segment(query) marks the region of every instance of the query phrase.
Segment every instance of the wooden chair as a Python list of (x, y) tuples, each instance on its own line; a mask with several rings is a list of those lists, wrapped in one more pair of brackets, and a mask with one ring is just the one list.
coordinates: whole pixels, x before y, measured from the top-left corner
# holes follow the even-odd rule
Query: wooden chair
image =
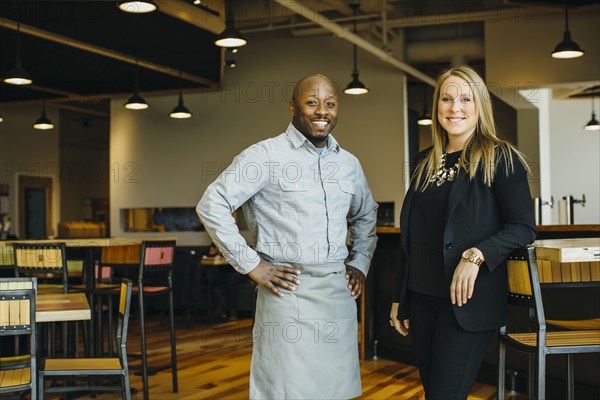
[[(146, 342), (144, 297), (149, 296), (167, 295), (170, 321), (171, 361), (169, 364), (152, 368), (153, 371), (158, 371), (166, 369), (171, 369), (172, 373), (172, 388), (173, 392), (178, 392), (177, 363), (174, 318), (173, 290), (172, 277), (174, 267), (175, 241), (143, 241), (141, 246), (140, 261), (138, 272), (137, 285), (134, 286), (133, 293), (138, 295), (138, 303), (139, 307), (142, 369), (142, 375), (144, 395), (144, 399), (149, 399), (148, 384), (147, 347)], [(159, 286), (144, 285), (148, 276), (158, 272), (162, 272), (167, 274), (167, 280), (165, 285)]]
[(55, 276), (61, 280), (61, 283), (57, 284), (38, 283), (38, 290), (39, 294), (61, 293), (67, 293), (69, 288), (68, 284), (67, 263), (64, 243), (13, 243), (13, 247), (15, 268), (15, 274), (17, 277), (22, 276), (36, 276), (40, 278), (51, 278)]
[[(112, 358), (48, 358), (43, 361), (39, 373), (39, 398), (43, 399), (45, 393), (72, 392), (88, 390), (93, 391), (121, 391), (123, 399), (130, 399), (131, 395), (126, 345), (132, 292), (132, 282), (124, 279), (121, 285), (117, 334), (118, 352), (118, 357)], [(49, 377), (53, 378), (60, 377), (66, 381), (75, 377), (96, 377), (99, 376), (120, 376), (122, 383), (121, 389), (113, 386), (85, 385), (56, 386), (48, 388), (44, 388), (44, 378)]]
[[(38, 280), (59, 279), (61, 283), (38, 283), (38, 294), (47, 294), (66, 293), (69, 291), (67, 262), (66, 255), (65, 244), (61, 242), (55, 243), (13, 243), (15, 270), (15, 276), (33, 276), (38, 277)], [(53, 356), (55, 351), (54, 340), (55, 336), (55, 323), (51, 323), (50, 326), (51, 333), (48, 333), (48, 329), (44, 326), (43, 332), (48, 334), (50, 338), (50, 342), (49, 351)], [(67, 348), (67, 322), (62, 322), (62, 340), (63, 352), (66, 356)]]
[[(546, 354), (567, 354), (568, 360), (567, 383), (568, 398), (572, 399), (574, 395), (574, 376), (573, 353), (585, 353), (600, 352), (600, 330), (575, 330), (555, 332), (547, 332), (547, 328), (544, 313), (534, 247), (518, 249), (508, 259), (508, 289), (507, 300), (510, 305), (528, 308), (530, 320), (533, 329), (528, 332), (511, 332), (511, 326), (500, 327), (499, 336), (498, 390), (498, 400), (505, 400), (505, 370), (506, 366), (505, 351), (507, 346), (521, 352), (529, 353), (529, 367), (528, 380), (529, 398), (545, 399)], [(533, 370), (538, 370), (536, 375)]]
[(28, 335), (30, 339), (29, 354), (0, 358), (0, 397), (9, 392), (20, 392), (30, 389), (32, 400), (37, 399), (36, 376), (37, 365), (36, 356), (36, 338), (35, 305), (37, 286), (37, 278), (1, 278), (0, 283), (0, 336), (13, 336)]

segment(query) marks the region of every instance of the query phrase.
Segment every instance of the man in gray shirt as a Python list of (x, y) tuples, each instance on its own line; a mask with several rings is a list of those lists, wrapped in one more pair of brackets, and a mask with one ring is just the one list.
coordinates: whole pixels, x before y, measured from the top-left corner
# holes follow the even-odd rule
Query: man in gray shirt
[[(377, 240), (375, 232), (377, 209), (358, 159), (340, 147), (331, 132), (337, 123), (338, 97), (336, 87), (330, 79), (322, 75), (313, 75), (302, 79), (295, 86), (290, 105), (292, 121), (284, 133), (251, 146), (235, 158), (230, 166), (208, 187), (197, 207), (197, 211), (208, 232), (227, 260), (237, 271), (248, 276), (259, 284), (254, 329), (254, 341), (250, 381), (250, 399), (282, 399), (351, 398), (361, 395), (360, 371), (358, 359), (356, 298), (360, 295)], [(241, 206), (244, 210), (256, 246), (252, 249), (240, 234), (231, 213)], [(349, 230), (350, 251), (345, 244)]]

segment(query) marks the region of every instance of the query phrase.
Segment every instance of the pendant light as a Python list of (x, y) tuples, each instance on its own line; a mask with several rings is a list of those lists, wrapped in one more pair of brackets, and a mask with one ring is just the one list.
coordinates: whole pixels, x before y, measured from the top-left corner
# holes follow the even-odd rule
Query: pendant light
[(26, 70), (22, 68), (21, 64), (20, 47), (20, 21), (17, 21), (17, 42), (16, 63), (15, 67), (8, 72), (5, 77), (4, 80), (5, 83), (15, 85), (28, 85), (32, 84), (32, 79), (30, 74)]
[(120, 1), (118, 4), (119, 9), (125, 12), (132, 13), (136, 13), (140, 14), (143, 13), (149, 13), (154, 11), (159, 8), (153, 0), (139, 0), (137, 1)]
[(42, 102), (42, 109), (41, 116), (37, 119), (33, 125), (34, 130), (35, 129), (42, 130), (49, 130), (54, 128), (54, 125), (50, 119), (46, 116), (45, 107), (45, 102)]
[(557, 44), (554, 50), (550, 55), (554, 58), (564, 59), (575, 58), (580, 57), (584, 55), (584, 50), (575, 42), (571, 38), (571, 34), (569, 29), (568, 20), (568, 0), (565, 0), (565, 30), (564, 34), (563, 39), (559, 44)]
[(227, 7), (227, 11), (226, 26), (225, 30), (219, 34), (215, 42), (216, 45), (220, 47), (230, 48), (231, 47), (239, 47), (243, 46), (247, 44), (247, 40), (243, 36), (234, 26), (234, 18), (232, 2), (226, 2)]
[(133, 110), (143, 110), (148, 108), (149, 106), (143, 97), (139, 94), (138, 79), (138, 65), (136, 59), (135, 72), (135, 83), (134, 92), (132, 96), (128, 99), (124, 106), (125, 108)]
[(432, 118), (430, 113), (428, 112), (427, 108), (424, 108), (422, 113), (417, 121), (417, 124), (423, 126), (427, 126), (432, 125)]
[(432, 125), (432, 118), (431, 114), (428, 110), (427, 103), (427, 91), (426, 87), (424, 87), (423, 92), (423, 110), (417, 121), (417, 124), (423, 126), (427, 126)]
[(182, 75), (180, 70), (180, 79), (179, 98), (177, 106), (172, 110), (169, 116), (174, 119), (184, 119), (191, 118), (192, 114), (189, 110), (184, 104), (182, 94)]
[[(344, 93), (354, 95), (358, 95), (368, 93), (369, 89), (359, 80), (359, 73), (357, 65), (357, 46), (355, 43), (353, 46), (353, 52), (354, 68), (352, 74), (352, 80), (344, 90)], [(356, 34), (356, 18), (357, 10), (359, 7), (359, 2), (354, 2), (349, 5), (353, 10), (353, 33)]]
[(596, 117), (594, 110), (594, 100), (592, 96), (592, 117), (590, 121), (585, 125), (584, 129), (589, 131), (600, 130), (600, 124)]

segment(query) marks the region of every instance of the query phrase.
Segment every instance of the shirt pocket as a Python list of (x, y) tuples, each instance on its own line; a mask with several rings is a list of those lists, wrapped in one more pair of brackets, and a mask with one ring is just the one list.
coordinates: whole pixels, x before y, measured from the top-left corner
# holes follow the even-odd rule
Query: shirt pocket
[(278, 182), (279, 192), (279, 200), (278, 205), (281, 215), (285, 218), (292, 221), (298, 221), (304, 213), (303, 207), (304, 207), (303, 199), (307, 199), (309, 188), (305, 181), (299, 180), (292, 183), (284, 178), (279, 178)]
[(279, 186), (282, 191), (286, 193), (297, 192), (304, 192), (308, 190), (307, 186), (306, 185), (303, 181), (299, 181), (291, 182), (283, 178), (279, 178)]
[(345, 220), (349, 210), (351, 202), (356, 190), (354, 182), (347, 180), (341, 180), (341, 179), (329, 185), (329, 193), (331, 200), (332, 209), (333, 213), (331, 215), (337, 220)]

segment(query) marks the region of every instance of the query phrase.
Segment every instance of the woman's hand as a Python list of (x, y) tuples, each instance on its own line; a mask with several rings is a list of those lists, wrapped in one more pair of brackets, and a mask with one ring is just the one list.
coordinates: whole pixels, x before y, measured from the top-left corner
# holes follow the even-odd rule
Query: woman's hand
[(267, 287), (276, 295), (282, 297), (284, 296), (278, 287), (286, 289), (294, 292), (296, 288), (292, 283), (299, 285), (300, 281), (296, 276), (302, 274), (300, 270), (291, 267), (281, 266), (276, 266), (262, 259), (257, 266), (253, 270), (248, 273), (249, 277), (260, 285)]
[(350, 266), (346, 266), (346, 272), (345, 276), (348, 281), (348, 287), (350, 291), (352, 296), (356, 299), (361, 295), (365, 279), (365, 275), (361, 271), (354, 267)]
[(476, 279), (480, 268), (474, 263), (461, 260), (455, 270), (450, 288), (450, 295), (452, 304), (456, 304), (460, 307), (465, 304), (472, 296)]
[(400, 320), (397, 317), (399, 308), (399, 304), (400, 303), (396, 302), (392, 304), (390, 314), (390, 325), (394, 327), (402, 336), (407, 336), (409, 331), (410, 323), (410, 319)]

